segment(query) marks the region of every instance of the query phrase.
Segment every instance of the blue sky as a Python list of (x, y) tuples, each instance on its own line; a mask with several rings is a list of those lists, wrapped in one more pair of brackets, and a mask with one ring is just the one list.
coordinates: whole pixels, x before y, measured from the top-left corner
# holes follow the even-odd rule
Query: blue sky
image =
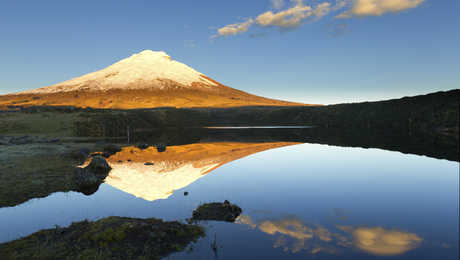
[[(242, 0), (226, 1), (42, 1), (2, 0), (0, 4), (0, 94), (36, 88), (53, 84), (103, 68), (134, 53), (147, 49), (165, 51), (174, 59), (182, 62), (226, 85), (259, 95), (302, 102), (323, 104), (392, 98), (460, 88), (460, 17), (460, 0), (358, 0), (272, 1), (268, 0), (246, 1)], [(326, 12), (316, 13), (320, 5), (327, 8)]]

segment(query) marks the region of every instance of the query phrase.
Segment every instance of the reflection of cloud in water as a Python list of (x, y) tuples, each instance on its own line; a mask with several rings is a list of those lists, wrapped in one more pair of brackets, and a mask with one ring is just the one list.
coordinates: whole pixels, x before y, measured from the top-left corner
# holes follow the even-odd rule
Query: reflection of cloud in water
[[(303, 225), (299, 220), (293, 219), (286, 219), (279, 221), (265, 221), (261, 222), (258, 226), (260, 230), (268, 234), (273, 235), (277, 233), (290, 237), (295, 239), (296, 241), (290, 250), (295, 253), (298, 252), (307, 247), (305, 243), (306, 240), (313, 238), (313, 230), (308, 227)], [(287, 245), (287, 241), (282, 237), (275, 243), (275, 247), (283, 246), (285, 251), (289, 250), (289, 247), (285, 245)]]
[(259, 224), (259, 229), (264, 232), (272, 235), (278, 233), (290, 236), (297, 239), (302, 240), (309, 239), (313, 237), (313, 230), (310, 228), (303, 225), (299, 220), (293, 219), (284, 219), (286, 220), (274, 221), (264, 221)]
[(248, 225), (252, 228), (258, 228), (263, 232), (272, 235), (279, 235), (276, 239), (274, 245), (275, 248), (281, 248), (285, 251), (295, 253), (304, 250), (308, 251), (313, 254), (315, 254), (320, 252), (337, 253), (337, 249), (325, 243), (331, 242), (334, 238), (334, 235), (330, 231), (323, 227), (318, 225), (307, 226), (298, 219), (294, 218), (288, 218), (276, 221), (272, 220), (266, 220), (256, 224), (248, 215), (241, 215), (236, 222), (242, 224)]
[(338, 226), (338, 228), (353, 235), (353, 245), (358, 248), (369, 253), (376, 255), (388, 256), (395, 255), (400, 255), (418, 247), (423, 239), (415, 234), (396, 230), (387, 230), (380, 227), (376, 227), (372, 228), (368, 227), (361, 227), (355, 228), (347, 226)]
[(240, 215), (235, 221), (235, 223), (242, 224), (246, 225), (252, 228), (256, 228), (257, 226), (252, 220), (250, 216), (246, 215)]
[(256, 223), (247, 215), (241, 215), (236, 222), (242, 224), (246, 224), (252, 228), (256, 228), (265, 233), (271, 235), (278, 235), (274, 244), (274, 248), (281, 248), (285, 251), (295, 252), (306, 251), (315, 254), (320, 252), (332, 254), (336, 254), (344, 249), (352, 247), (371, 254), (385, 256), (400, 255), (405, 253), (418, 247), (423, 239), (415, 234), (407, 232), (395, 230), (388, 230), (381, 227), (363, 227), (337, 226), (339, 232), (332, 232), (326, 228), (319, 225), (312, 225), (308, 226), (298, 219), (292, 218), (288, 218), (275, 221), (271, 220), (267, 220)]

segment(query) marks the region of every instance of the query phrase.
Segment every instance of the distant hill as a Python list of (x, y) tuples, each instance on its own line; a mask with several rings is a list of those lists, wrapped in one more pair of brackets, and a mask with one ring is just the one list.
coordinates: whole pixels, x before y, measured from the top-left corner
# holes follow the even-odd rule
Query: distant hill
[[(135, 125), (137, 121), (141, 127), (166, 126), (249, 126), (272, 125), (304, 125), (333, 128), (338, 127), (347, 127), (371, 129), (375, 128), (404, 131), (415, 130), (446, 132), (453, 131), (458, 133), (459, 121), (459, 105), (460, 89), (410, 97), (374, 102), (368, 102), (319, 106), (291, 106), (287, 107), (281, 106), (252, 106), (228, 108), (192, 108), (174, 109), (170, 108), (135, 110), (126, 115), (127, 122)], [(103, 113), (104, 119), (100, 117), (99, 121), (110, 120), (110, 115)], [(112, 120), (121, 120), (118, 116)], [(140, 118), (145, 119), (141, 123)]]
[(257, 106), (303, 106), (304, 104), (275, 100), (254, 95), (225, 86), (182, 63), (172, 60), (166, 53), (146, 50), (120, 61), (104, 69), (54, 85), (33, 90), (0, 96), (0, 108), (13, 105), (30, 106), (66, 106), (117, 109), (151, 108), (162, 107), (220, 107)]
[(27, 113), (55, 112), (62, 113), (74, 113), (86, 119), (76, 121), (73, 130), (78, 136), (113, 136), (124, 135), (128, 126), (133, 129), (154, 129), (172, 127), (233, 126), (295, 125), (310, 126), (329, 128), (356, 128), (375, 129), (408, 133), (412, 131), (420, 131), (428, 133), (452, 136), (458, 140), (459, 122), (460, 89), (384, 101), (343, 104), (323, 106), (251, 106), (220, 108), (183, 108), (123, 109), (86, 109), (69, 106), (12, 106), (12, 111)]

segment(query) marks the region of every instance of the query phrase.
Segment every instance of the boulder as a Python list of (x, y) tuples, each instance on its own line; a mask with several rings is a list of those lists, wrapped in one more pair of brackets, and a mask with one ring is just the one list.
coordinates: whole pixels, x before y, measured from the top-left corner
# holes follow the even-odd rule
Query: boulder
[(141, 143), (143, 144), (139, 144), (137, 147), (142, 150), (144, 150), (148, 148), (149, 147), (151, 146), (149, 144)]
[(93, 190), (93, 187), (98, 187), (102, 181), (99, 177), (91, 172), (88, 171), (83, 168), (76, 168), (74, 173), (75, 177), (75, 181), (77, 188), (77, 190), (84, 193), (85, 194), (87, 194), (86, 190)]
[(109, 158), (112, 154), (108, 152), (102, 152), (104, 153), (100, 154), (101, 155), (105, 158)]
[(212, 220), (219, 221), (234, 222), (241, 213), (242, 209), (236, 205), (230, 203), (230, 202), (226, 200), (222, 203), (209, 203), (201, 205), (197, 209), (193, 211), (193, 215), (192, 220)]
[(77, 190), (82, 192), (86, 194), (85, 191), (92, 191), (97, 190), (97, 188), (103, 181), (107, 176), (111, 169), (111, 168), (107, 162), (102, 156), (96, 156), (92, 158), (90, 163), (87, 167), (83, 168), (76, 168), (74, 173), (75, 177), (75, 183), (78, 188)]
[(90, 171), (97, 175), (101, 175), (108, 176), (106, 175), (110, 172), (111, 168), (105, 159), (99, 156), (94, 156), (96, 157), (93, 157), (90, 163), (87, 167), (83, 168)]
[(166, 145), (162, 144), (157, 144), (156, 147), (158, 152), (165, 152), (166, 150)]

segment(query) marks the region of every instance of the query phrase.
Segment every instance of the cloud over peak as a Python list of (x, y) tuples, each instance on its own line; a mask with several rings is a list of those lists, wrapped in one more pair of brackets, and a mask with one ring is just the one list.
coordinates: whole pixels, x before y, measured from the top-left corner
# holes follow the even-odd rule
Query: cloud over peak
[(352, 8), (336, 16), (338, 18), (350, 18), (355, 16), (359, 17), (372, 16), (379, 16), (384, 14), (390, 12), (394, 13), (417, 7), (425, 1), (423, 0), (356, 0), (352, 2)]
[(288, 8), (281, 10), (285, 5), (285, 0), (270, 0), (271, 6), (274, 9), (258, 15), (254, 18), (248, 18), (245, 22), (230, 24), (218, 29), (216, 35), (212, 36), (214, 38), (222, 36), (230, 36), (244, 33), (248, 31), (252, 25), (256, 25), (262, 27), (276, 28), (282, 30), (286, 30), (296, 28), (303, 24), (306, 20), (316, 21), (324, 17), (333, 12), (342, 12), (334, 17), (342, 19), (356, 17), (375, 16), (379, 16), (389, 12), (394, 13), (399, 12), (417, 7), (426, 0), (336, 0), (332, 3), (327, 1), (319, 3), (314, 6), (305, 4), (303, 0), (290, 0), (291, 4)]
[(252, 25), (254, 22), (255, 21), (251, 18), (250, 17), (247, 21), (240, 23), (231, 24), (218, 29), (218, 34), (213, 37), (222, 36), (227, 36), (240, 34), (248, 31), (248, 30)]
[(259, 15), (256, 19), (258, 25), (263, 26), (276, 26), (284, 28), (295, 27), (299, 26), (303, 20), (307, 18), (312, 15), (312, 8), (301, 3), (293, 7), (286, 10), (275, 13), (269, 11)]
[[(318, 19), (328, 14), (331, 10), (331, 4), (328, 2), (320, 3), (314, 7), (304, 4), (303, 0), (291, 0), (292, 6), (284, 10), (274, 11), (268, 11), (259, 15), (255, 18), (250, 18), (244, 22), (227, 25), (218, 29), (217, 34), (212, 37), (236, 35), (246, 32), (253, 24), (263, 27), (275, 27), (284, 30), (299, 27), (307, 18)], [(273, 0), (271, 1), (273, 9), (279, 9), (283, 7), (285, 3), (283, 0)]]
[(312, 17), (316, 19), (320, 18), (328, 14), (331, 10), (330, 3), (326, 2), (319, 4), (314, 8), (310, 6), (306, 5), (301, 1), (292, 1), (296, 4), (292, 7), (283, 11), (276, 12), (268, 11), (260, 15), (256, 19), (256, 21), (259, 26), (266, 27), (277, 27), (286, 29), (289, 28), (294, 28), (300, 26), (305, 19)]

